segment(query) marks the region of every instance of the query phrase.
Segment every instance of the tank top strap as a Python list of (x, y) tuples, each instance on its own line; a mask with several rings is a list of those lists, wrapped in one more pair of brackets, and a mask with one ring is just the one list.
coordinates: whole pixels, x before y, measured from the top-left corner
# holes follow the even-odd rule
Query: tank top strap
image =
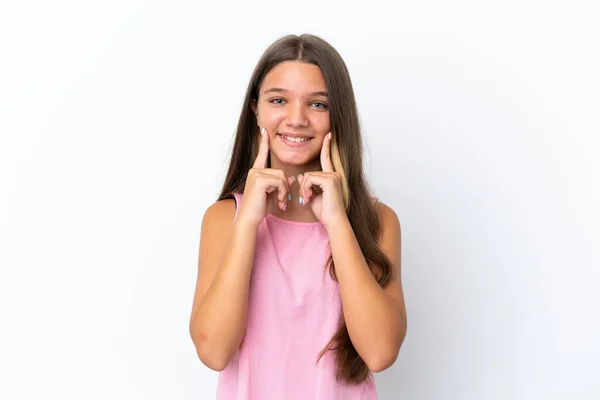
[(243, 195), (240, 193), (232, 193), (233, 196), (236, 204), (236, 209), (234, 219), (234, 223), (237, 218)]

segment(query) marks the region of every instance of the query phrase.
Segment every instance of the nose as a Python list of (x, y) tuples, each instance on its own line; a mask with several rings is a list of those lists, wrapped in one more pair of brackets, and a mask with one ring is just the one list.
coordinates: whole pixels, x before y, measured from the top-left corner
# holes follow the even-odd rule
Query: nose
[(304, 105), (299, 102), (292, 105), (291, 103), (289, 107), (288, 106), (287, 125), (295, 127), (304, 127), (308, 126), (308, 119), (305, 111)]

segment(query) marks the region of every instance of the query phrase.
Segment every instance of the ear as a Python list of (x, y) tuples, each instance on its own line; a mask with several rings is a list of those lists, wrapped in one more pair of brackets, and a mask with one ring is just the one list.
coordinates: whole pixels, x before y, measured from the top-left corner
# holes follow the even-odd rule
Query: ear
[(258, 112), (257, 103), (256, 99), (251, 99), (251, 108), (256, 117), (257, 123), (258, 125)]

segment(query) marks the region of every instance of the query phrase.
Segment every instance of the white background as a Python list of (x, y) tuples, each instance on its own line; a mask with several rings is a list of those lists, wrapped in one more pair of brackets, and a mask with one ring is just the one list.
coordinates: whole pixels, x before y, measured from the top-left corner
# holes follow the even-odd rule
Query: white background
[(329, 41), (342, 54), (351, 73), (367, 144), (367, 170), (376, 194), (399, 214), (403, 235), (403, 279), (410, 327), (396, 365), (377, 376), (380, 399), (440, 400), (511, 399), (600, 399), (600, 252), (600, 166), (598, 161), (600, 125), (600, 4), (596, 1), (430, 1), (382, 3), (282, 2), (119, 1), (1, 1), (0, 8), (0, 399), (214, 399), (218, 375), (199, 362), (187, 329), (196, 275), (199, 232), (202, 215), (218, 194), (246, 86), (257, 60), (269, 44), (286, 33), (314, 33)]

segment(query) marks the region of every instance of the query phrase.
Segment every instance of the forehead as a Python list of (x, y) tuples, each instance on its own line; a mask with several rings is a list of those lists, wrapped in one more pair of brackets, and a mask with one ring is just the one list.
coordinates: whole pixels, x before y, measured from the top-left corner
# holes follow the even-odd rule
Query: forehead
[(293, 93), (300, 95), (313, 92), (326, 91), (327, 89), (324, 77), (319, 67), (315, 65), (296, 61), (286, 61), (275, 66), (265, 77), (260, 89), (261, 94), (266, 90), (274, 87), (281, 88)]

